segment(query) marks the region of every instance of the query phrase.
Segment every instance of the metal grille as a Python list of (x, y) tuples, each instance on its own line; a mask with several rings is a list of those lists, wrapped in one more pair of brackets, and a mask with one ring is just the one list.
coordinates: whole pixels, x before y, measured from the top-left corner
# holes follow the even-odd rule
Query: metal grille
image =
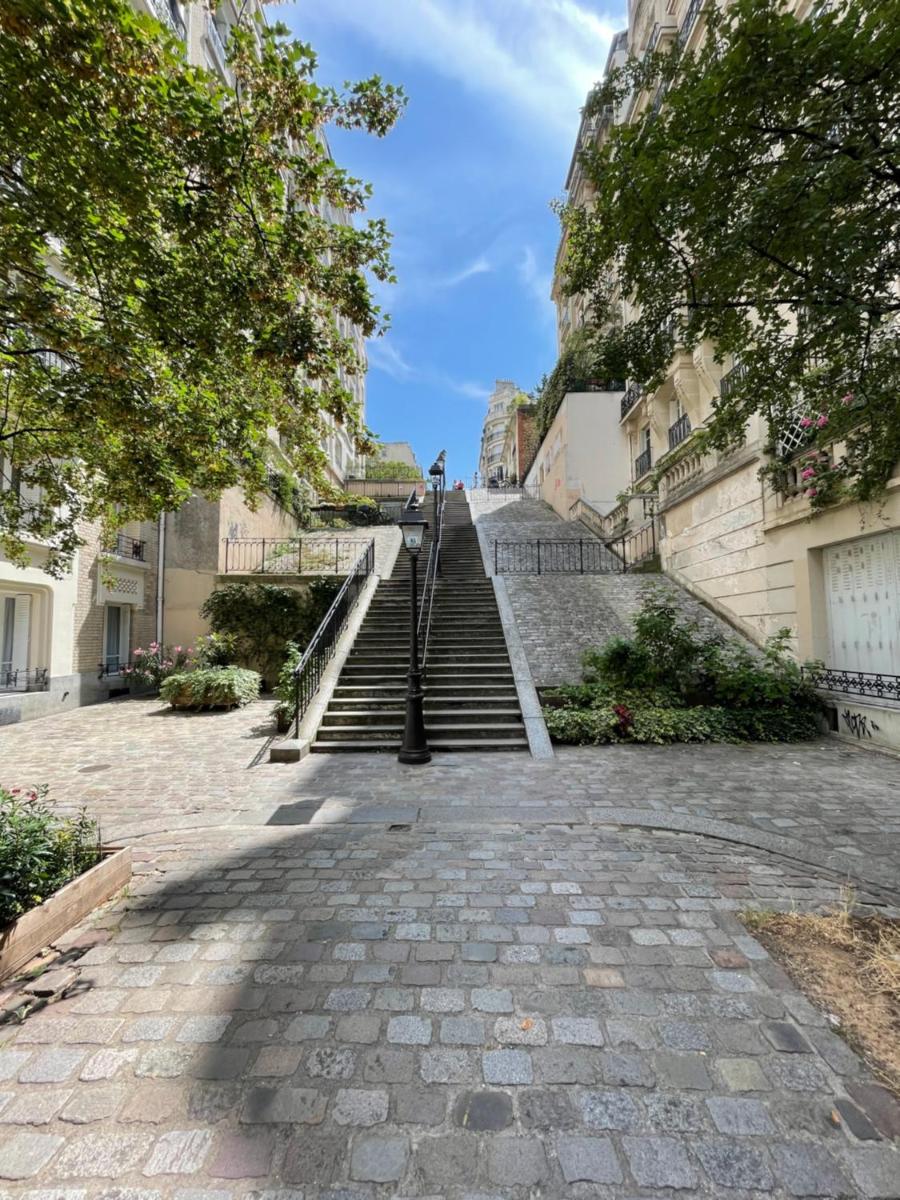
[(311, 537), (283, 539), (225, 539), (225, 573), (263, 574), (268, 575), (323, 574), (344, 574), (351, 569), (362, 551), (369, 543), (369, 539)]
[(652, 461), (651, 451), (649, 447), (634, 460), (634, 479), (637, 480), (648, 473), (651, 469)]
[(669, 448), (673, 449), (687, 438), (691, 431), (691, 426), (688, 414), (685, 413), (669, 427), (668, 436)]
[(881, 700), (900, 701), (900, 675), (870, 672), (837, 670), (829, 667), (803, 667), (803, 676), (816, 690), (871, 697)]
[(625, 417), (637, 403), (643, 395), (643, 388), (638, 383), (631, 383), (626, 389), (621, 402), (620, 419), (624, 419)]

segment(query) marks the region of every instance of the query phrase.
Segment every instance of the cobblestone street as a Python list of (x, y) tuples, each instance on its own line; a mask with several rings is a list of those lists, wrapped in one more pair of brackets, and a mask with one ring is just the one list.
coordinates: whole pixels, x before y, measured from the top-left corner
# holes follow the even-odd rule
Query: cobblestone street
[(215, 717), (168, 717), (155, 701), (129, 701), (2, 730), (0, 776), (8, 784), (48, 781), (55, 798), (102, 813), (107, 839), (134, 844), (137, 872), (128, 894), (83, 925), (69, 995), (23, 1022), (0, 1026), (0, 1197), (33, 1200), (243, 1200), (506, 1197), (881, 1197), (900, 1197), (900, 1107), (746, 931), (736, 914), (744, 907), (809, 907), (836, 900), (846, 877), (881, 903), (897, 902), (900, 762), (828, 741), (806, 746), (573, 749), (544, 764), (522, 755), (443, 755), (427, 768), (401, 768), (388, 756), (314, 756), (298, 766), (263, 764), (267, 706)]

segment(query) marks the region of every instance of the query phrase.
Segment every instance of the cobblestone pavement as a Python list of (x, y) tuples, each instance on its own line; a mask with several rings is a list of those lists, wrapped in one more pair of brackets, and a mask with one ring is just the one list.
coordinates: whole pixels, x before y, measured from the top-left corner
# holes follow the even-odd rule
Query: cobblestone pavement
[(424, 813), (447, 822), (570, 822), (678, 824), (694, 832), (756, 837), (764, 849), (777, 849), (850, 878), (898, 887), (900, 855), (900, 760), (831, 740), (795, 745), (558, 748), (555, 760), (538, 763), (523, 755), (485, 754), (437, 755), (430, 767), (406, 768), (387, 755), (311, 756), (298, 766), (270, 764), (264, 759), (271, 730), (268, 701), (228, 714), (174, 714), (155, 700), (124, 700), (0, 730), (0, 779), (11, 785), (48, 781), (53, 795), (73, 808), (84, 804), (100, 815), (107, 840), (128, 840), (158, 832), (222, 826), (380, 821), (383, 815), (409, 823)]
[(444, 756), (428, 768), (401, 769), (387, 757), (314, 757), (299, 766), (249, 766), (265, 743), (264, 707), (222, 717), (167, 718), (145, 701), (109, 705), (2, 732), (0, 779), (49, 780), (56, 795), (103, 810), (110, 831), (136, 836), (136, 876), (128, 895), (94, 917), (73, 939), (72, 984), (64, 999), (0, 1029), (0, 1200), (319, 1200), (592, 1198), (662, 1200), (676, 1196), (900, 1198), (900, 1107), (748, 933), (736, 915), (742, 907), (810, 907), (838, 899), (841, 873), (714, 837), (635, 827), (615, 815), (640, 803), (651, 821), (716, 820), (766, 839), (785, 827), (812, 854), (815, 840), (857, 852), (866, 870), (876, 841), (885, 870), (896, 851), (900, 763), (838, 746), (573, 751), (546, 766), (521, 755)]

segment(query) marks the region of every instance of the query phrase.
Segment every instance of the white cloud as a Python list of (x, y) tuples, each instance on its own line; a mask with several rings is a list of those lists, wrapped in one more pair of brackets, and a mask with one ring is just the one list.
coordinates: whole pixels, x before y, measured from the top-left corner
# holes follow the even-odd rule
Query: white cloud
[(366, 348), (369, 368), (379, 371), (398, 381), (404, 381), (411, 380), (416, 374), (415, 370), (403, 357), (393, 344), (384, 338), (368, 340)]
[(419, 63), (504, 106), (508, 121), (524, 136), (571, 140), (577, 127), (578, 111), (590, 86), (601, 77), (612, 33), (621, 25), (596, 15), (576, 0), (305, 0), (304, 16), (344, 25), (399, 59)]
[(366, 343), (369, 369), (383, 373), (396, 381), (405, 382), (418, 382), (433, 387), (451, 391), (475, 400), (484, 401), (490, 394), (490, 389), (473, 381), (455, 379), (442, 371), (428, 366), (420, 367), (409, 363), (398, 348), (384, 338), (370, 340)]
[(525, 289), (533, 299), (543, 320), (550, 322), (553, 318), (553, 307), (550, 297), (552, 278), (550, 271), (541, 269), (531, 246), (525, 246), (522, 257), (518, 265), (518, 273), (520, 281)]
[(480, 256), (466, 267), (438, 282), (437, 286), (447, 289), (453, 288), (473, 277), (482, 274), (491, 272), (493, 268), (484, 256)]

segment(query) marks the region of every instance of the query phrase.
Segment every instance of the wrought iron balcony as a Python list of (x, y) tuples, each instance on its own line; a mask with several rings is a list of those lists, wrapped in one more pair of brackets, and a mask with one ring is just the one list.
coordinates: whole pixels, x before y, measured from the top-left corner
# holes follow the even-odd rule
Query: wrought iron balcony
[(679, 47), (683, 47), (689, 38), (692, 30), (703, 7), (704, 0), (691, 0), (690, 4), (677, 36), (677, 42)]
[(650, 471), (652, 463), (651, 449), (648, 446), (634, 461), (634, 480), (637, 481)]
[(669, 450), (673, 449), (687, 438), (691, 431), (691, 426), (689, 417), (687, 413), (683, 413), (669, 428), (668, 433)]
[(721, 398), (726, 398), (733, 393), (737, 386), (747, 373), (747, 367), (743, 364), (739, 362), (735, 362), (734, 366), (721, 378), (719, 389)]
[(180, 9), (179, 0), (150, 0), (150, 5), (158, 19), (170, 29), (178, 37), (183, 40), (186, 36), (186, 27)]
[(218, 71), (224, 76), (228, 74), (227, 50), (226, 43), (221, 30), (211, 12), (207, 17), (207, 39), (213, 52), (213, 56), (216, 61), (215, 65)]
[(145, 558), (146, 542), (123, 534), (118, 534), (107, 552), (114, 554), (120, 557), (143, 562)]
[(626, 389), (621, 401), (620, 419), (624, 419), (644, 394), (642, 385), (635, 383), (630, 383)]

